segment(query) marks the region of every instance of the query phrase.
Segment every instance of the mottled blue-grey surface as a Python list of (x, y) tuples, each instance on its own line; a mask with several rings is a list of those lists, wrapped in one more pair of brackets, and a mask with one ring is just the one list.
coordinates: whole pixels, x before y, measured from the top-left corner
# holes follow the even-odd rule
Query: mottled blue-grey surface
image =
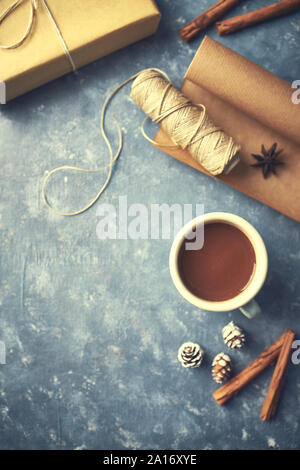
[[(221, 336), (221, 329), (231, 318), (246, 330), (247, 345), (243, 350), (232, 352), (235, 373), (240, 370), (289, 327), (300, 333), (299, 317), (300, 313), (300, 225), (256, 201), (177, 162), (151, 146), (140, 134), (139, 126), (144, 114), (129, 100), (129, 89), (123, 90), (114, 101), (109, 112), (117, 114), (125, 134), (124, 151), (115, 168), (112, 180), (101, 201), (85, 214), (72, 218), (59, 217), (47, 210), (41, 199), (41, 184), (46, 171), (59, 165), (76, 164), (94, 168), (107, 162), (107, 151), (99, 133), (99, 113), (107, 92), (134, 73), (146, 67), (155, 66), (166, 70), (178, 87), (202, 38), (188, 45), (181, 41), (177, 29), (214, 2), (210, 0), (157, 0), (163, 15), (158, 34), (83, 68), (77, 76), (71, 74), (15, 100), (0, 110), (1, 170), (0, 228), (1, 232), (0, 339), (7, 345), (7, 365), (0, 365), (0, 448), (5, 449), (292, 449), (300, 447), (299, 427), (300, 419), (300, 366), (290, 364), (276, 420), (267, 424), (260, 421), (259, 414), (272, 372), (268, 369), (225, 407), (219, 407), (211, 396), (216, 387), (209, 374), (212, 357), (225, 348)], [(128, 195), (128, 204), (141, 203), (150, 208), (151, 203), (204, 203), (206, 211), (229, 211), (243, 216), (256, 226), (265, 239), (270, 259), (270, 268), (266, 284), (258, 296), (264, 313), (260, 318), (250, 322), (237, 311), (229, 313), (210, 313), (196, 309), (179, 296), (171, 281), (168, 269), (168, 256), (172, 240), (99, 240), (96, 235), (97, 209), (102, 202), (118, 204), (118, 195)], [(221, 39), (223, 43), (289, 81), (300, 79), (300, 12)], [(75, 209), (91, 198), (104, 179), (104, 175), (76, 175), (64, 174), (49, 185), (51, 200), (60, 207)], [(184, 370), (177, 361), (177, 348), (186, 340), (198, 341), (207, 353), (203, 365), (199, 370)], [(262, 1), (242, 2), (232, 13), (237, 14), (261, 6)], [(115, 129), (112, 123), (108, 131), (115, 140)], [(217, 37), (213, 27), (207, 31), (213, 38)]]

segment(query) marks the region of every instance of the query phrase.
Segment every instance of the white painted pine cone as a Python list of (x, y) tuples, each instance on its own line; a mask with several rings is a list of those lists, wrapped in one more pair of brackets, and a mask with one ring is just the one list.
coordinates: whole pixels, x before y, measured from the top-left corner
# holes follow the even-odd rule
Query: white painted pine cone
[(203, 358), (204, 352), (200, 346), (196, 343), (188, 342), (183, 344), (182, 345), (178, 351), (178, 359), (182, 366), (188, 368), (195, 368), (200, 366), (202, 362)]
[(245, 341), (245, 336), (241, 328), (232, 321), (229, 323), (223, 328), (222, 333), (225, 344), (229, 347), (233, 349), (239, 349), (244, 345)]
[(231, 373), (232, 365), (230, 364), (232, 364), (231, 360), (229, 356), (223, 352), (222, 352), (215, 356), (215, 357), (212, 364), (212, 375), (214, 379), (217, 383), (221, 383), (229, 377)]

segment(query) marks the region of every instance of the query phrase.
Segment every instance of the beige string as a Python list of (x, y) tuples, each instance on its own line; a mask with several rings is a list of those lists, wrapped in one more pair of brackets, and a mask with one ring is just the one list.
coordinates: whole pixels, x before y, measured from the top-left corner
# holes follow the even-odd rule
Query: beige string
[[(114, 118), (117, 126), (119, 142), (118, 149), (114, 155), (110, 141), (105, 131), (105, 119), (107, 107), (114, 95), (123, 87), (138, 76), (138, 73), (137, 73), (116, 87), (107, 97), (104, 103), (101, 111), (100, 130), (109, 152), (109, 163), (103, 167), (93, 169), (89, 169), (66, 165), (55, 168), (48, 173), (42, 184), (42, 197), (44, 202), (48, 208), (58, 215), (67, 216), (73, 216), (78, 215), (88, 210), (99, 198), (109, 183), (111, 178), (113, 165), (116, 161), (121, 153), (123, 141), (121, 129), (118, 121)], [(49, 180), (52, 175), (58, 172), (71, 170), (79, 172), (92, 173), (102, 172), (103, 170), (108, 169), (108, 173), (105, 181), (94, 198), (84, 207), (74, 212), (66, 212), (58, 210), (51, 205), (47, 198), (46, 187)]]
[[(135, 74), (119, 85), (108, 95), (102, 107), (101, 114), (100, 130), (109, 151), (109, 162), (106, 166), (95, 169), (89, 169), (66, 165), (55, 168), (48, 173), (42, 184), (42, 197), (47, 207), (57, 214), (65, 216), (72, 216), (80, 214), (89, 209), (99, 198), (109, 183), (111, 178), (113, 165), (120, 155), (122, 148), (122, 132), (118, 122), (114, 117), (118, 131), (119, 143), (117, 151), (113, 154), (112, 146), (105, 132), (105, 118), (108, 105), (111, 100), (119, 90), (130, 82), (134, 80), (131, 91), (131, 97), (149, 116), (166, 130), (176, 144), (175, 146), (164, 145), (154, 141), (145, 133), (144, 126), (148, 116), (144, 120), (141, 126), (141, 130), (144, 137), (153, 144), (159, 147), (178, 148), (178, 147), (187, 148), (197, 160), (211, 172), (230, 171), (239, 161), (237, 154), (240, 147), (234, 143), (232, 138), (228, 136), (219, 128), (214, 125), (207, 116), (204, 105), (194, 105), (181, 93), (175, 88), (167, 74), (159, 69), (151, 68)], [(108, 168), (108, 173), (105, 181), (94, 198), (85, 207), (73, 212), (64, 212), (54, 208), (48, 201), (46, 193), (46, 186), (51, 176), (58, 172), (71, 170), (79, 172), (92, 173), (100, 172)], [(157, 95), (155, 100), (151, 95), (152, 91)], [(175, 116), (180, 113), (180, 119)], [(217, 159), (217, 163), (212, 160)]]
[[(28, 24), (24, 33), (20, 40), (14, 43), (8, 45), (4, 45), (0, 44), (0, 49), (15, 49), (21, 46), (30, 35), (32, 31), (38, 8), (38, 4), (39, 0), (30, 0), (31, 9), (30, 10), (30, 16)], [(61, 32), (49, 7), (46, 0), (40, 0), (42, 3), (48, 16), (51, 21), (60, 40), (63, 47), (65, 53), (70, 63), (73, 72), (76, 72), (76, 67), (72, 58), (69, 50)], [(0, 16), (0, 24), (20, 6), (25, 0), (15, 0)]]
[[(66, 165), (55, 168), (47, 174), (42, 184), (42, 197), (44, 202), (48, 208), (58, 215), (67, 216), (73, 216), (78, 215), (88, 210), (92, 206), (94, 205), (108, 185), (111, 178), (113, 165), (120, 155), (122, 148), (123, 142), (121, 129), (118, 121), (114, 118), (117, 126), (119, 142), (117, 151), (114, 155), (111, 144), (105, 130), (105, 118), (108, 105), (111, 100), (118, 91), (130, 82), (137, 78), (141, 72), (135, 74), (119, 85), (109, 94), (105, 100), (101, 111), (100, 130), (109, 152), (109, 163), (102, 167), (94, 169), (89, 169)], [(46, 192), (46, 187), (49, 180), (55, 173), (59, 172), (72, 170), (77, 172), (94, 173), (100, 172), (108, 168), (108, 173), (105, 181), (94, 198), (85, 206), (78, 210), (71, 212), (67, 212), (61, 211), (53, 207), (48, 200)], [(170, 80), (166, 73), (157, 69), (150, 69), (155, 70), (162, 75), (171, 83)], [(145, 133), (143, 129), (142, 130), (143, 134), (150, 142), (151, 140)], [(158, 145), (154, 142), (155, 145)]]
[[(148, 69), (141, 72), (132, 84), (131, 97), (142, 110), (154, 121), (160, 124), (162, 128), (166, 133), (170, 137), (177, 147), (188, 150), (191, 155), (208, 171), (215, 176), (224, 173), (228, 173), (239, 161), (238, 153), (241, 147), (235, 143), (231, 137), (213, 123), (206, 112), (205, 106), (201, 105), (194, 105), (178, 90), (155, 69)], [(148, 138), (154, 144), (155, 142)]]

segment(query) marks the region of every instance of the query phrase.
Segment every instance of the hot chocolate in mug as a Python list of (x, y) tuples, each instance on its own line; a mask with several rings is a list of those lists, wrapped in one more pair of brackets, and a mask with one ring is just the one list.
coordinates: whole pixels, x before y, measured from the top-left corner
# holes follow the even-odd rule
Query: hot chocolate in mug
[[(251, 224), (241, 217), (230, 213), (220, 212), (214, 212), (199, 216), (185, 225), (176, 235), (171, 248), (169, 262), (171, 277), (179, 293), (192, 304), (204, 310), (224, 312), (239, 308), (248, 318), (253, 318), (262, 311), (254, 298), (263, 285), (266, 278), (268, 266), (268, 258), (264, 241), (258, 232)], [(202, 248), (197, 247), (197, 234), (202, 233), (204, 237)], [(203, 231), (197, 229), (202, 227)]]

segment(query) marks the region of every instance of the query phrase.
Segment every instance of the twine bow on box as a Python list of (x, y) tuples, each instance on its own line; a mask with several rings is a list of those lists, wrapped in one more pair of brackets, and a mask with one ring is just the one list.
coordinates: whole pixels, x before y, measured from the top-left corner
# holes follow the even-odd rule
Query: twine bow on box
[[(0, 44), (0, 49), (10, 50), (11, 49), (15, 49), (21, 46), (26, 40), (30, 35), (33, 29), (34, 23), (38, 14), (39, 2), (41, 2), (60, 40), (65, 53), (70, 63), (73, 73), (77, 70), (68, 47), (64, 39), (61, 31), (48, 5), (46, 0), (30, 0), (30, 4), (31, 8), (29, 21), (25, 31), (21, 39), (16, 42), (11, 44), (5, 45)], [(28, 0), (15, 0), (0, 16), (0, 24), (18, 8), (22, 4)]]

